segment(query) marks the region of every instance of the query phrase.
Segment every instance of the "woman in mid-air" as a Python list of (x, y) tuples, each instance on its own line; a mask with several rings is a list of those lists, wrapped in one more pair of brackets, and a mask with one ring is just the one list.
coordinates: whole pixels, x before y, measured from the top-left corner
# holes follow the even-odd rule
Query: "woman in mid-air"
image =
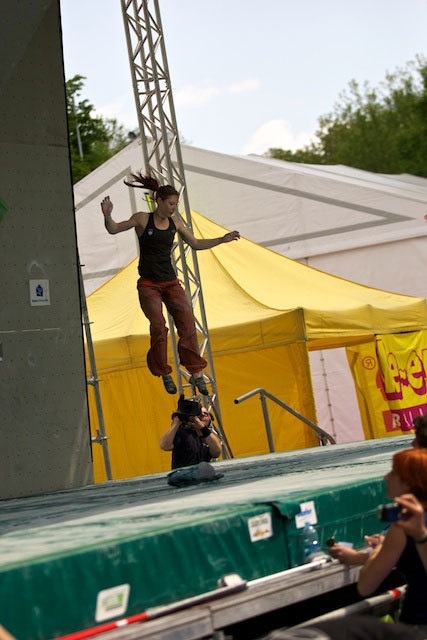
[(168, 364), (167, 353), (167, 328), (162, 309), (163, 302), (176, 324), (179, 339), (177, 344), (180, 363), (190, 374), (189, 383), (205, 396), (209, 393), (203, 376), (203, 369), (208, 365), (200, 355), (194, 318), (184, 290), (177, 277), (172, 263), (171, 252), (176, 231), (193, 250), (209, 249), (223, 243), (227, 243), (240, 238), (239, 231), (232, 231), (219, 238), (205, 239), (196, 239), (179, 217), (174, 215), (177, 209), (179, 194), (172, 185), (160, 186), (155, 178), (137, 173), (132, 175), (132, 182), (124, 181), (128, 186), (143, 188), (153, 192), (157, 208), (152, 212), (136, 212), (128, 220), (117, 222), (112, 219), (113, 204), (108, 195), (102, 200), (101, 207), (105, 220), (105, 227), (110, 234), (116, 234), (134, 228), (139, 239), (140, 257), (138, 269), (139, 275), (137, 286), (141, 308), (150, 323), (151, 344), (147, 356), (147, 363), (150, 371), (153, 375), (162, 377), (166, 391), (171, 394), (176, 394), (177, 388), (171, 375), (172, 367)]

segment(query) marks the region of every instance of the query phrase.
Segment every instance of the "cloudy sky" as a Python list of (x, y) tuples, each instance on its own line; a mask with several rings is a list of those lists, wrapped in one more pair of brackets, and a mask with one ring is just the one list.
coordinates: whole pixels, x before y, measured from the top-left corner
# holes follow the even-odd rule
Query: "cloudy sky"
[[(159, 4), (180, 136), (189, 144), (214, 151), (233, 154), (264, 153), (270, 146), (295, 149), (308, 142), (315, 134), (319, 117), (332, 111), (336, 101), (352, 79), (377, 88), (388, 73), (405, 66), (419, 54), (427, 57), (427, 0), (280, 0), (159, 0)], [(120, 0), (60, 0), (63, 35), (65, 72), (68, 79), (79, 73), (87, 78), (82, 96), (90, 101), (102, 115), (115, 118), (128, 129), (137, 129), (136, 109), (133, 96)]]

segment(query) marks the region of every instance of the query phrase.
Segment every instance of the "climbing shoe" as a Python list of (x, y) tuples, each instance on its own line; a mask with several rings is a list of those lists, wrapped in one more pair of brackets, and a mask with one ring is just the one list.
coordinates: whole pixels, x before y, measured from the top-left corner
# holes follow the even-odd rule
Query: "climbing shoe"
[(176, 394), (177, 392), (177, 388), (175, 384), (171, 375), (163, 375), (162, 378), (166, 391), (170, 394)]
[(203, 376), (202, 376), (195, 378), (192, 374), (189, 379), (189, 383), (191, 384), (193, 388), (196, 387), (199, 392), (204, 395), (208, 395), (208, 391), (205, 380), (204, 380)]

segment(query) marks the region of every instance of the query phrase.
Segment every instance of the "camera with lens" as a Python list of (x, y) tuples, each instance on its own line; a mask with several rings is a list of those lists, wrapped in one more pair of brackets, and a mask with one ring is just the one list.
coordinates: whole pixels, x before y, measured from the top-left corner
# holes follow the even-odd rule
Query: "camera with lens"
[(379, 505), (377, 509), (377, 515), (380, 520), (384, 522), (394, 522), (402, 518), (401, 506), (396, 503), (390, 503), (392, 504)]
[(178, 403), (177, 411), (172, 414), (172, 418), (177, 417), (183, 421), (187, 421), (191, 417), (200, 415), (201, 411), (201, 405), (199, 401), (195, 399), (186, 399), (183, 394), (181, 394)]

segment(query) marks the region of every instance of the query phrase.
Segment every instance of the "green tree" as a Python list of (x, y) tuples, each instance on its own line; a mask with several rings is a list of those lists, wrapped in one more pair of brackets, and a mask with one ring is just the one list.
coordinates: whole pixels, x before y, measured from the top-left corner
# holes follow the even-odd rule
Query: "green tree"
[(67, 110), (69, 130), (69, 138), (72, 168), (73, 183), (76, 183), (119, 151), (129, 142), (129, 135), (121, 124), (120, 126), (115, 119), (109, 119), (93, 116), (94, 106), (85, 99), (80, 99), (79, 96), (83, 88), (85, 77), (77, 75), (66, 82), (66, 88)]
[(311, 145), (305, 146), (301, 149), (294, 151), (288, 150), (284, 150), (280, 148), (270, 148), (266, 155), (273, 158), (287, 161), (312, 164), (322, 164), (323, 158), (321, 151), (314, 143)]
[(427, 158), (425, 152), (427, 145), (427, 61), (419, 55), (414, 62), (408, 63), (404, 69), (398, 69), (393, 73), (387, 74), (386, 79), (378, 88), (371, 88), (366, 82), (361, 88), (355, 80), (349, 83), (348, 90), (340, 95), (332, 113), (319, 117), (319, 128), (316, 134), (318, 141), (310, 146), (293, 152), (279, 149), (271, 149), (265, 154), (271, 157), (299, 162), (322, 164), (342, 164), (374, 172), (389, 173), (409, 173), (427, 178)]

